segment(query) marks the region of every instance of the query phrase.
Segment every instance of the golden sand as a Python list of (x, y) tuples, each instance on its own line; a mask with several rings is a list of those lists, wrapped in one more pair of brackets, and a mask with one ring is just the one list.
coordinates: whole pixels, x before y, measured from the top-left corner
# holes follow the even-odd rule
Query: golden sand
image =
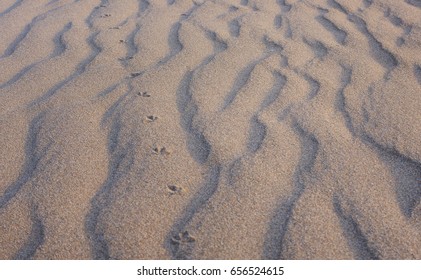
[(0, 4), (0, 259), (421, 259), (421, 1), (416, 0), (99, 0), (2, 0)]

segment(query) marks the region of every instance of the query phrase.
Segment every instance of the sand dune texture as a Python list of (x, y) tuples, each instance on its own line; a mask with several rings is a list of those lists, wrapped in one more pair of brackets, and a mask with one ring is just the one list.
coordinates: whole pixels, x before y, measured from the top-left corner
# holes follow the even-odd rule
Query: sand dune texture
[(32, 0), (1, 0), (0, 10), (0, 259), (421, 259), (421, 1), (416, 0)]

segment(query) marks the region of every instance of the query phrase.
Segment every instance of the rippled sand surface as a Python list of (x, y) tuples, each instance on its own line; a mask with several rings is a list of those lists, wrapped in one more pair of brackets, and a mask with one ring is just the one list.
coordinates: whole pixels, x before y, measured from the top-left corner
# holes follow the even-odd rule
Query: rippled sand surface
[(0, 8), (0, 259), (421, 259), (421, 0), (152, 0), (1, 0)]

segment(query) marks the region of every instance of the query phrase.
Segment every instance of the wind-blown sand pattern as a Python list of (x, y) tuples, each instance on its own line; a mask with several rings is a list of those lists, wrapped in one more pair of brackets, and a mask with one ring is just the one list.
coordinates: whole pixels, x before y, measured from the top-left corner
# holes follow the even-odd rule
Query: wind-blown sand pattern
[(0, 259), (421, 259), (421, 1), (416, 0), (114, 0), (2, 0), (0, 8)]

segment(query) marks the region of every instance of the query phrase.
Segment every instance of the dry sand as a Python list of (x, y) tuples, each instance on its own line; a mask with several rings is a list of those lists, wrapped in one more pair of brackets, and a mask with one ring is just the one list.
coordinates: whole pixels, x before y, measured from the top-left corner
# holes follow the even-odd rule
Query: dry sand
[(135, 0), (1, 0), (0, 8), (0, 259), (421, 259), (421, 0)]

